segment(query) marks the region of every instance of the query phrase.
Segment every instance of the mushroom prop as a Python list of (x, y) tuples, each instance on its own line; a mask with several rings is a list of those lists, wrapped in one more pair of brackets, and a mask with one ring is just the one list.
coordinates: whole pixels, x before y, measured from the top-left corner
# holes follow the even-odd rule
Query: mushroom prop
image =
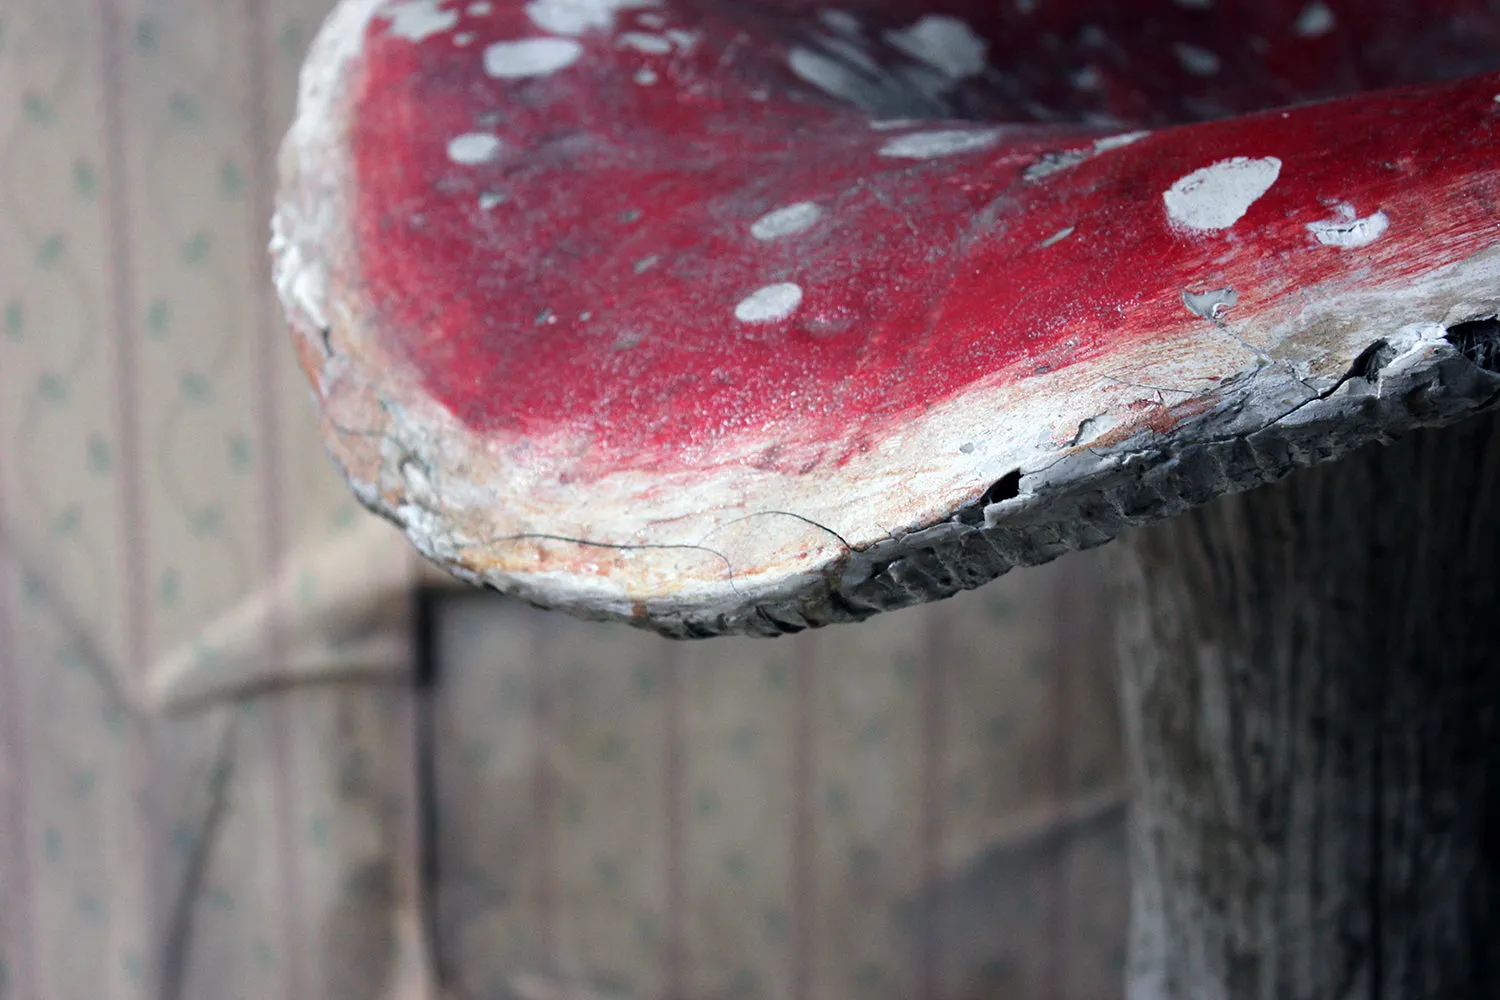
[(462, 578), (578, 615), (626, 620), (677, 637), (795, 632), (935, 599), (1129, 531), (1118, 555), (1125, 708), (1136, 792), (1131, 997), (1492, 997), (1500, 995), (1500, 681), (1491, 642), (1500, 536), (1488, 515), (1500, 481), (1495, 422), (1479, 415), (1500, 398), (1500, 78), (1500, 6), (1479, 3), (863, 1), (828, 10), (795, 0), (343, 0), (324, 26), (305, 66), (272, 237), (276, 277), (335, 460), (364, 504), (399, 524), (421, 551)]

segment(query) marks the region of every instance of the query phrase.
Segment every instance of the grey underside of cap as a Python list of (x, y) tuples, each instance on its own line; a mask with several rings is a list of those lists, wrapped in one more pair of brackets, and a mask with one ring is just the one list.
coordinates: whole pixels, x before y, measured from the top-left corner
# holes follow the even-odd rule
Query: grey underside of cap
[(1427, 342), (1403, 354), (1376, 343), (1333, 388), (1318, 393), (1277, 365), (1268, 366), (1222, 390), (1217, 405), (1163, 433), (1143, 433), (1110, 447), (1077, 451), (1041, 470), (1022, 470), (1017, 496), (849, 554), (835, 570), (730, 608), (719, 605), (711, 614), (689, 606), (652, 606), (649, 617), (627, 620), (668, 636), (695, 639), (727, 634), (774, 636), (835, 623), (858, 621), (886, 611), (948, 597), (992, 580), (1014, 568), (1043, 563), (1073, 551), (1103, 544), (1129, 528), (1158, 522), (1224, 495), (1265, 485), (1302, 468), (1338, 459), (1356, 448), (1387, 441), (1414, 429), (1450, 425), (1500, 404), (1500, 375), (1489, 369), (1500, 325), (1492, 322), (1482, 343)]

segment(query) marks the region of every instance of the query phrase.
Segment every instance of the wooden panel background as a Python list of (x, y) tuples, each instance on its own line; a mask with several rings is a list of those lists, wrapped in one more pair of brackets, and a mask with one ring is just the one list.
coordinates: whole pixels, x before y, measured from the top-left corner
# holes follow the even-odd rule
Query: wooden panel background
[(943, 1000), (1102, 1000), (1120, 995), (1126, 898), (1122, 774), (1094, 560), (1074, 557), (937, 605), (787, 639), (674, 643), (608, 626), (588, 625), (480, 597), (450, 601), (437, 627), (440, 668), (430, 710), (435, 831), (434, 918), (439, 960), (456, 998), (514, 997)]

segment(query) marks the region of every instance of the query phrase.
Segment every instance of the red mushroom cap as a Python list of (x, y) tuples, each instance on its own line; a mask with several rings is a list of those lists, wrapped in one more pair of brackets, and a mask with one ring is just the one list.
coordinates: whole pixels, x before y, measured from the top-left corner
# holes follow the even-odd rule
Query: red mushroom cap
[(1458, 420), (1497, 397), (1500, 378), (1472, 359), (1500, 305), (1500, 75), (1483, 75), (1246, 115), (1247, 109), (1419, 77), (1500, 36), (1492, 17), (1460, 33), (1443, 10), (1420, 61), (1379, 44), (1418, 30), (1392, 14), (1376, 25), (1341, 16), (1340, 4), (1032, 4), (867, 2), (834, 12), (797, 2), (753, 5), (639, 0), (343, 0), (325, 26), (304, 70), (298, 118), (286, 142), (274, 244), (277, 278), (336, 460), (365, 504), (400, 523), (423, 552), (465, 578), (582, 614), (626, 618), (678, 635), (788, 631), (939, 597), (1409, 428)]

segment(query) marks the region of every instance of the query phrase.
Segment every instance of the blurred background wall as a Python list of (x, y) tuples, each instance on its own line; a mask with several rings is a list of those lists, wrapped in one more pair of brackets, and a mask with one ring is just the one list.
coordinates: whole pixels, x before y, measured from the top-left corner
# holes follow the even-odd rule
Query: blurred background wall
[(582, 624), (436, 584), (391, 528), (358, 510), (324, 458), (269, 284), (265, 251), (278, 137), (290, 118), (299, 58), (329, 5), (323, 0), (0, 0), (0, 998), (451, 998), (714, 1000), (1104, 998), (1119, 996), (1125, 909), (1122, 779), (1096, 560), (1086, 555), (1015, 575), (951, 602), (796, 638), (672, 644), (627, 629)]

